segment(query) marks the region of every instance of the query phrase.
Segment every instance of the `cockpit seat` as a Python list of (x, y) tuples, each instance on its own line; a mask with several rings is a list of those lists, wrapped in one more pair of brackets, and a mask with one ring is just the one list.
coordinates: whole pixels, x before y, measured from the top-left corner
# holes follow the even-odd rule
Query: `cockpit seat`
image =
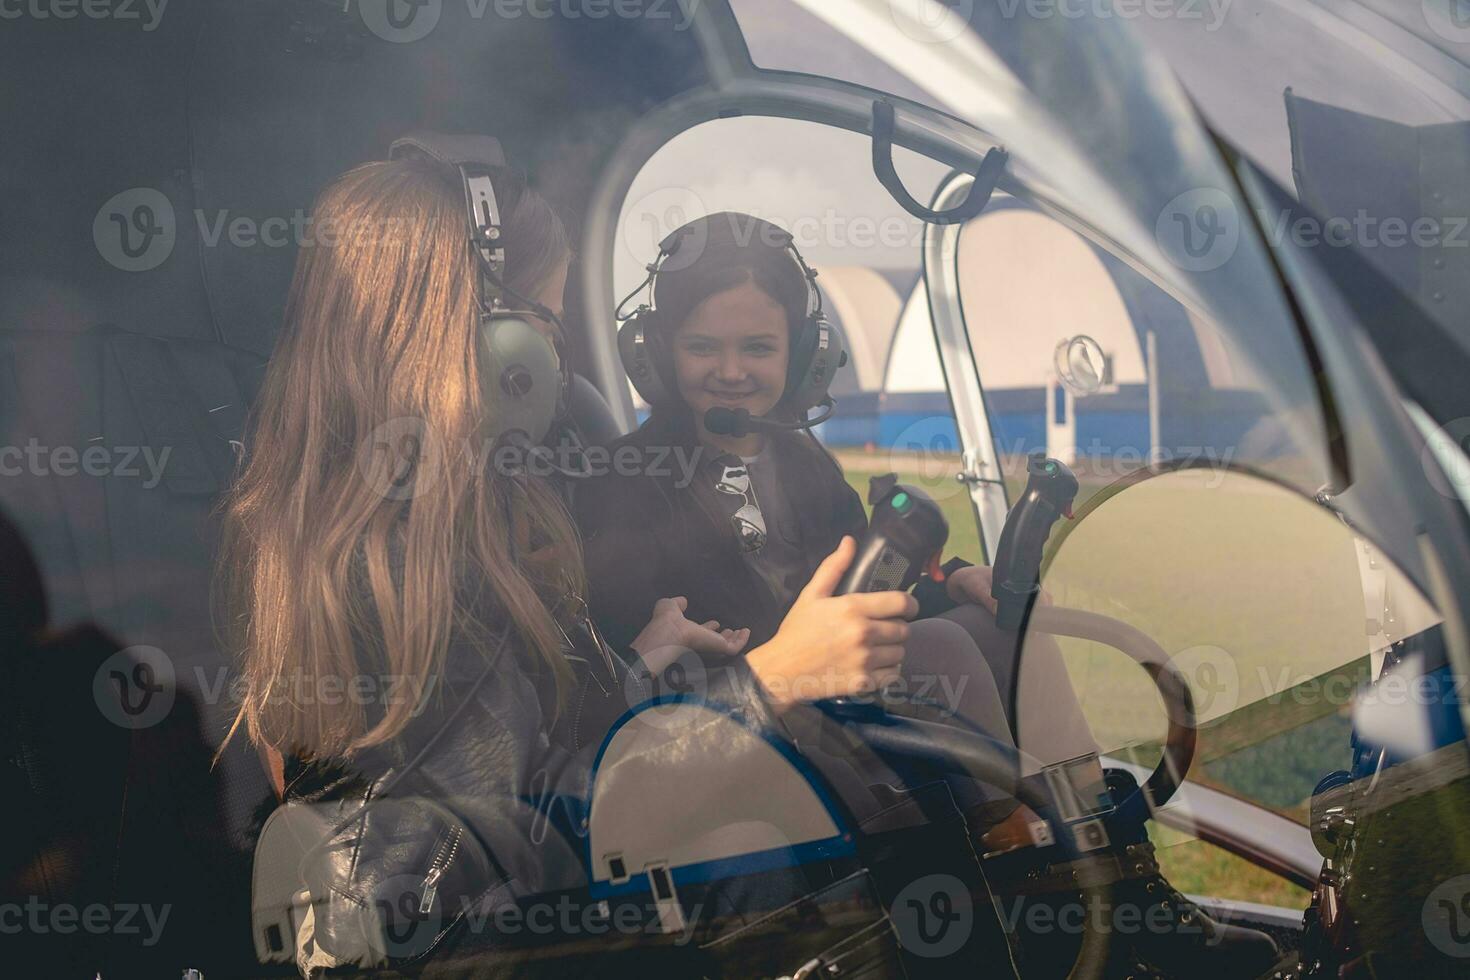
[(624, 434), (614, 417), (608, 402), (597, 388), (584, 376), (573, 374), (567, 396), (568, 409), (585, 443), (590, 446), (606, 446)]

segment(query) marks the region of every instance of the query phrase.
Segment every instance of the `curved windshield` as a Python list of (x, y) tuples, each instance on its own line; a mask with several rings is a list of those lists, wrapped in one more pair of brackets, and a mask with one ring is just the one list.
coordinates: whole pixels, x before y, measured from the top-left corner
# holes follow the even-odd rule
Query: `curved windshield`
[[(1074, 467), (1081, 485), (1078, 504), (1124, 476), (1164, 460), (1205, 465), (1248, 465), (1312, 494), (1326, 482), (1322, 442), (1302, 441), (1313, 420), (1311, 405), (1285, 406), (1238, 334), (1212, 317), (1186, 305), (1113, 254), (1024, 199), (1000, 195), (982, 215), (962, 228), (956, 253), (958, 299), (986, 400), (994, 448), (1013, 491), (1024, 481), (1028, 454), (1041, 451)], [(1301, 395), (1309, 380), (1301, 362), (1294, 390)]]
[(1169, 64), (1208, 123), (1303, 209), (1292, 215), (1279, 202), (1253, 195), (1251, 209), (1272, 248), (1293, 247), (1316, 252), (1351, 251), (1397, 290), (1402, 301), (1417, 307), (1470, 351), (1463, 286), (1470, 257), (1470, 238), (1463, 198), (1464, 175), (1470, 163), (1470, 25), (1456, 0), (1427, 0), (1417, 5), (1378, 0), (1340, 6), (1278, 0), (1241, 0), (1223, 5), (1212, 18), (1146, 17), (1132, 21), (1138, 34)]
[[(1325, 773), (1352, 766), (1352, 703), (1361, 686), (1380, 675), (1387, 650), (1438, 625), (1439, 617), (1403, 572), (1331, 511), (1276, 481), (1238, 469), (1194, 466), (1142, 471), (1105, 489), (1058, 527), (1041, 581), (1046, 603), (1033, 614), (1023, 641), (1018, 710), (1022, 747), (1049, 763), (1054, 698), (1044, 680), (1060, 656), (1099, 752), (1150, 769), (1157, 764), (1171, 709), (1138, 661), (1161, 653), (1189, 685), (1199, 732), (1189, 780), (1251, 801), (1304, 824), (1313, 787)], [(1061, 610), (1099, 614), (1144, 636), (1132, 645), (1117, 641), (1135, 634), (1094, 629), (1091, 636), (1055, 635), (1050, 624)]]
[[(1335, 479), (1321, 392), (1264, 246), (1244, 219), (1246, 207), (1184, 94), (1126, 24), (1116, 18), (1007, 16), (1003, 9), (975, 6), (966, 31), (941, 29), (955, 17), (943, 4), (861, 2), (836, 11), (818, 3), (803, 4), (883, 59), (902, 66), (915, 84), (944, 93), (948, 109), (990, 134), (1012, 153), (1012, 171), (1036, 192), (1053, 219), (1088, 232), (1108, 257), (1108, 274), (1120, 292), (1142, 297), (1129, 311), (1133, 350), (1115, 352), (1114, 365), (1145, 384), (1147, 317), (1163, 311), (1186, 325), (1176, 337), (1163, 337), (1160, 357), (1179, 360), (1167, 373), (1173, 382), (1198, 388), (1204, 371), (1230, 391), (1228, 414), (1253, 416), (1228, 447), (1311, 493)], [(1012, 270), (1003, 264), (969, 261), (984, 250), (961, 241), (960, 260), (979, 287), (964, 304), (972, 339), (984, 331), (994, 344), (1013, 349), (1032, 340), (1035, 318), (990, 320), (990, 303), (1003, 303), (989, 281), (1003, 282)], [(1049, 296), (1078, 293), (1068, 270), (1043, 267), (1032, 270)], [(1040, 338), (1047, 361), (1026, 367), (1028, 388), (1050, 375), (1053, 345), (1083, 331)], [(1209, 433), (1185, 432), (1182, 444), (1203, 446), (1209, 436), (1218, 454), (1227, 448)], [(1015, 221), (1012, 216), (988, 213), (974, 224)], [(1131, 443), (1141, 451), (1159, 453), (1143, 436)]]

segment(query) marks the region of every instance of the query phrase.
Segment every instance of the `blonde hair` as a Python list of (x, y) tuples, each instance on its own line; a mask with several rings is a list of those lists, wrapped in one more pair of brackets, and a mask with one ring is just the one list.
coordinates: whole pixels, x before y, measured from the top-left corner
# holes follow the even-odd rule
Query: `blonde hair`
[[(582, 560), (574, 526), (554, 489), (534, 480), (518, 486), (483, 471), (483, 454), (463, 451), (480, 439), (483, 410), (475, 339), (477, 275), (468, 242), (463, 197), (455, 170), (420, 159), (365, 164), (341, 176), (322, 193), (313, 210), (317, 229), (332, 228), (334, 243), (303, 247), (290, 291), (284, 327), (253, 412), (248, 461), (226, 504), (221, 560), (226, 641), (243, 663), (244, 697), (232, 734), (242, 723), (255, 743), (316, 758), (343, 757), (398, 736), (420, 708), (416, 697), (392, 699), (377, 718), (351, 697), (300, 699), (292, 686), (335, 678), (349, 684), (365, 671), (383, 670), (410, 692), (434, 691), (453, 635), (488, 647), (492, 629), (508, 628), (552, 682), (560, 705), (572, 680), (554, 607), (564, 591), (582, 592)], [(546, 202), (508, 172), (494, 175), (508, 242), (506, 282), (521, 295), (534, 295), (568, 253), (563, 227)], [(411, 419), (425, 452), (409, 463), (408, 493), (384, 493), (384, 466), (393, 462), (372, 445), (388, 425)]]

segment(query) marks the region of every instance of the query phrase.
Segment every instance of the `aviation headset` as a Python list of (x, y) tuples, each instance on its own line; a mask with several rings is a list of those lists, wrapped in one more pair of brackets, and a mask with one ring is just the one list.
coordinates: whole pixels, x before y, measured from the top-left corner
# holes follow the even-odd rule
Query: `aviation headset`
[(538, 446), (565, 411), (568, 384), (567, 361), (547, 338), (528, 321), (533, 316), (553, 324), (559, 337), (565, 334), (559, 319), (548, 308), (509, 289), (504, 280), (506, 250), (516, 245), (504, 239), (501, 212), (491, 177), (491, 168), (507, 165), (499, 141), (489, 136), (416, 132), (395, 140), (390, 149), (390, 160), (420, 155), (456, 168), (463, 184), (471, 249), (476, 264), (478, 319), (476, 344), (486, 436), (497, 443), (506, 441)]
[[(700, 222), (749, 220), (756, 223), (763, 240), (771, 241), (791, 254), (807, 286), (807, 312), (792, 331), (787, 376), (780, 407), (804, 419), (813, 407), (833, 405), (828, 392), (836, 371), (848, 361), (843, 335), (829, 323), (825, 315), (820, 291), (816, 285), (817, 272), (806, 263), (788, 231), (751, 216), (724, 213), (687, 223), (661, 241), (657, 258), (646, 267), (648, 277), (619, 304), (614, 316), (620, 321), (618, 347), (623, 366), (638, 393), (652, 406), (672, 405), (678, 397), (672, 386), (672, 364), (667, 347), (667, 331), (674, 325), (661, 323), (654, 302), (655, 284), (670, 258), (683, 249), (701, 249), (708, 243), (707, 227), (701, 241), (691, 241)], [(623, 314), (628, 302), (647, 288), (647, 299), (630, 314)]]

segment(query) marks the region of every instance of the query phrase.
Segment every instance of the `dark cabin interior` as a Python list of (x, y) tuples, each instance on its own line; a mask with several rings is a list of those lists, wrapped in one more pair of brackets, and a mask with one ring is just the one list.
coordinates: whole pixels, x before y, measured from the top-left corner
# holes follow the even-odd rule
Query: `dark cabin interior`
[[(7, 445), (104, 445), (173, 454), (163, 479), (134, 478), (67, 480), (37, 471), (0, 481), (0, 509), (17, 530), (4, 536), (5, 654), (20, 677), (3, 710), (6, 853), (0, 863), (0, 892), (85, 904), (198, 894), (198, 906), (173, 910), (189, 927), (168, 929), (172, 949), (122, 942), (106, 954), (117, 975), (159, 974), (208, 949), (211, 961), (250, 963), (249, 878), (252, 837), (274, 800), (259, 759), (237, 738), (212, 762), (233, 717), (228, 660), (210, 618), (216, 510), (237, 459), (252, 394), (276, 335), (296, 256), (295, 241), (231, 243), (227, 223), (241, 215), (258, 223), (305, 214), (326, 180), (360, 162), (384, 158), (392, 139), (414, 128), (492, 134), (560, 211), (574, 236), (602, 163), (639, 113), (704, 80), (696, 39), (673, 19), (476, 18), (483, 5), (444, 3), (435, 31), (414, 43), (391, 43), (369, 33), (355, 8), (314, 0), (175, 0), (151, 31), (143, 8), (136, 19), (23, 19), (0, 30), (0, 57), (17, 80), (0, 98), (6, 145), (0, 164), (0, 435)], [(167, 651), (183, 706), (160, 725), (112, 725), (86, 706), (88, 686), (116, 654), (139, 646)], [(171, 204), (175, 239), (166, 259), (146, 272), (125, 271), (104, 259), (93, 233), (105, 201), (134, 188), (152, 188)], [(89, 937), (77, 937), (74, 966), (94, 961)], [(569, 326), (576, 333), (578, 298), (569, 296)]]

